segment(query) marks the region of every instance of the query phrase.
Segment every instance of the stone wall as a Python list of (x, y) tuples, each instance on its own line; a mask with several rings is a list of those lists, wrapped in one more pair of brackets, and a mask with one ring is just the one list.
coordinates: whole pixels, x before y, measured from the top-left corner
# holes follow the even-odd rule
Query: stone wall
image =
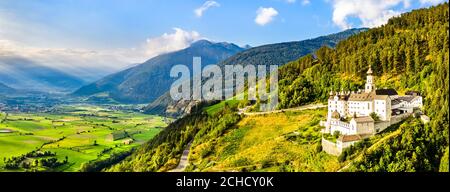
[(338, 149), (337, 145), (336, 144), (336, 143), (329, 141), (323, 138), (322, 139), (322, 150), (329, 154), (337, 156), (341, 154), (342, 151)]
[(399, 115), (393, 116), (392, 115), (391, 121), (385, 121), (377, 122), (375, 123), (375, 127), (376, 133), (382, 132), (384, 130), (388, 127), (390, 126), (398, 123), (412, 115), (413, 114), (407, 113)]
[(398, 123), (403, 120), (407, 118), (413, 114), (410, 113), (406, 113), (404, 114), (393, 116), (392, 116), (390, 124), (392, 125)]
[(392, 124), (388, 121), (382, 121), (380, 122), (376, 122), (374, 126), (375, 130), (375, 134), (382, 132), (384, 130)]

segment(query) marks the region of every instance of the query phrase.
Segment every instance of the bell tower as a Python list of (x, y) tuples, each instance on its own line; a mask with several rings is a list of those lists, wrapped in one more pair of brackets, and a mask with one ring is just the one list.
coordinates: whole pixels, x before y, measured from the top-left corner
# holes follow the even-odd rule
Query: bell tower
[(370, 93), (375, 90), (376, 90), (374, 80), (374, 76), (372, 75), (373, 73), (371, 66), (369, 66), (369, 70), (367, 72), (367, 78), (365, 86), (365, 91), (366, 93)]

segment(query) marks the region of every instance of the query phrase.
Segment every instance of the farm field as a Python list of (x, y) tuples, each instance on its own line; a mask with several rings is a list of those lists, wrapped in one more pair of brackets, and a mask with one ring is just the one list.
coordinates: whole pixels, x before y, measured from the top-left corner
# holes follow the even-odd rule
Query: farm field
[[(1, 112), (0, 119), (0, 171), (65, 171), (72, 172), (79, 171), (81, 166), (85, 163), (94, 160), (105, 159), (109, 158), (112, 154), (129, 151), (138, 146), (151, 139), (167, 126), (165, 117), (143, 114), (135, 112), (130, 112), (111, 110), (104, 107), (85, 105), (76, 106), (63, 106), (58, 108), (57, 112), (41, 114), (21, 113), (16, 114), (12, 113), (6, 114)], [(57, 166), (43, 166), (39, 160), (50, 157), (57, 159)], [(17, 167), (6, 166), (9, 159), (20, 157), (21, 156), (26, 156), (24, 159), (16, 160)], [(30, 156), (30, 152), (36, 152)], [(45, 151), (49, 154), (44, 155)]]

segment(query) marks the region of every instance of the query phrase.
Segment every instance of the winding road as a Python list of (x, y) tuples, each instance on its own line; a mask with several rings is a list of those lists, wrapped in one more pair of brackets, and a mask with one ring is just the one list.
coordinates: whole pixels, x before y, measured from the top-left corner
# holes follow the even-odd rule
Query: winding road
[(299, 111), (317, 109), (321, 108), (325, 108), (328, 106), (323, 104), (319, 103), (321, 104), (314, 104), (306, 105), (294, 108), (284, 109), (271, 111), (263, 112), (243, 112), (241, 111), (237, 113), (240, 114), (247, 116), (253, 116), (262, 115), (279, 113), (288, 112)]
[(189, 163), (188, 156), (190, 152), (190, 148), (192, 143), (192, 140), (187, 146), (183, 152), (182, 157), (181, 155), (180, 161), (178, 165), (175, 169), (170, 170), (167, 172), (184, 172), (185, 169)]

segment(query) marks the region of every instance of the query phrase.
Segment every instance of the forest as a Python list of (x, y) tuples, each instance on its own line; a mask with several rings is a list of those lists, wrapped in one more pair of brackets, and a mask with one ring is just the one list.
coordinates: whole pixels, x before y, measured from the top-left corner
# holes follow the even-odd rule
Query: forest
[(417, 122), (406, 122), (401, 126), (402, 133), (397, 137), (393, 138), (355, 165), (355, 171), (438, 171), (442, 162), (448, 163), (449, 138), (448, 125), (449, 116), (448, 107), (449, 79), (449, 11), (448, 2), (431, 8), (416, 10), (391, 19), (386, 25), (363, 32), (339, 43), (335, 49), (323, 47), (313, 54), (303, 57), (280, 68), (280, 108), (288, 108), (302, 105), (316, 101), (326, 101), (330, 91), (350, 90), (354, 91), (363, 88), (365, 73), (370, 66), (378, 78), (376, 82), (377, 87), (386, 88), (395, 88), (401, 93), (412, 90), (419, 91), (424, 97), (424, 112), (432, 119), (430, 123), (425, 125)]
[(226, 130), (230, 128), (240, 120), (240, 116), (234, 113), (230, 107), (226, 106), (218, 113), (210, 115), (203, 110), (203, 106), (207, 105), (203, 103), (194, 108), (190, 114), (178, 120), (171, 124), (154, 138), (142, 146), (130, 156), (118, 164), (106, 169), (106, 171), (117, 172), (147, 172), (168, 171), (176, 167), (181, 154), (190, 141), (195, 140), (197, 143), (201, 137), (202, 141), (214, 139), (224, 134)]
[[(379, 147), (370, 151), (363, 150), (364, 155), (362, 159), (353, 163), (350, 171), (393, 171), (397, 172), (412, 171), (448, 171), (449, 135), (448, 129), (449, 123), (448, 102), (449, 74), (449, 11), (448, 3), (425, 9), (416, 10), (391, 19), (385, 25), (362, 32), (338, 43), (335, 49), (325, 46), (321, 48), (313, 54), (308, 55), (279, 68), (279, 97), (281, 109), (295, 107), (314, 102), (325, 102), (330, 91), (350, 90), (354, 91), (363, 88), (364, 78), (369, 67), (375, 71), (377, 78), (376, 83), (377, 87), (386, 88), (395, 88), (401, 93), (412, 90), (419, 91), (424, 97), (424, 113), (431, 117), (431, 122), (427, 124), (414, 120), (408, 120), (399, 127), (401, 134), (388, 139)], [(178, 120), (122, 162), (112, 167), (108, 171), (166, 171), (175, 167), (184, 148), (194, 137), (197, 142), (207, 142), (222, 134), (239, 121), (240, 117), (226, 107), (223, 111), (214, 115), (209, 115), (201, 111), (186, 116)]]

